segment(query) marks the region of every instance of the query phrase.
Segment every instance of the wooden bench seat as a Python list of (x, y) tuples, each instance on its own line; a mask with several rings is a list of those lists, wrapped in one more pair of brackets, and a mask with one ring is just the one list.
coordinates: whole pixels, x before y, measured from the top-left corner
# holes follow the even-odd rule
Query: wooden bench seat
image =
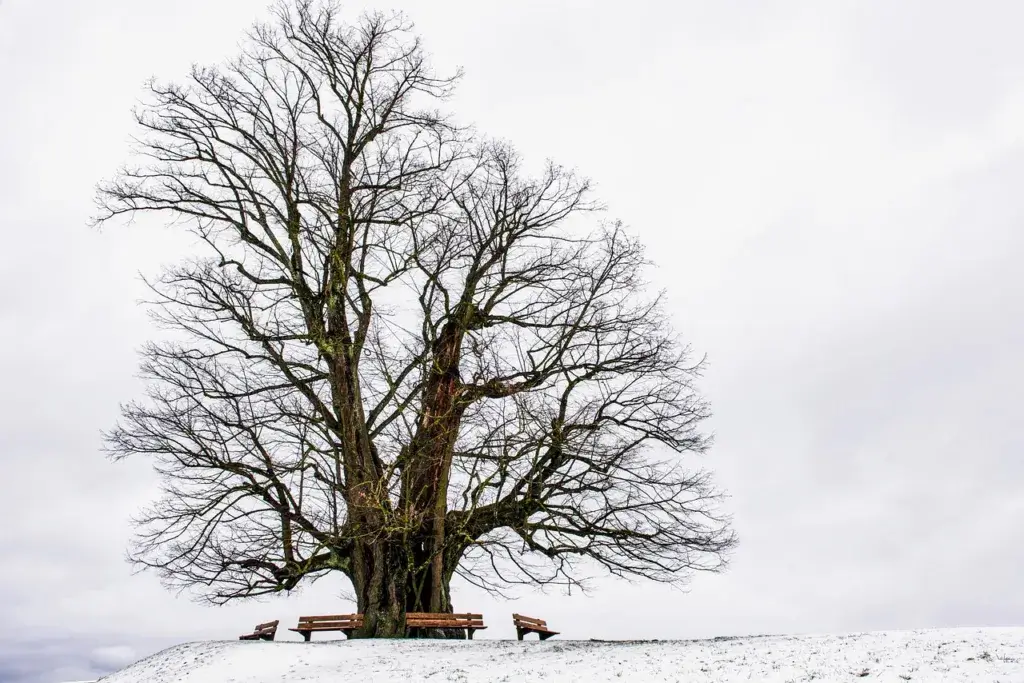
[(257, 625), (252, 633), (240, 636), (238, 640), (260, 640), (273, 641), (275, 637), (279, 621), (278, 619), (270, 622), (264, 623)]
[(487, 629), (482, 620), (482, 614), (462, 613), (458, 614), (442, 613), (426, 613), (408, 612), (406, 616), (406, 627), (410, 629), (437, 628), (448, 628), (463, 629), (467, 631), (468, 639), (472, 640), (474, 631)]
[(522, 641), (527, 633), (533, 632), (539, 635), (540, 640), (545, 640), (554, 635), (558, 635), (558, 632), (553, 631), (548, 628), (545, 620), (528, 617), (513, 613), (513, 621), (517, 631), (518, 640)]
[(288, 630), (300, 633), (308, 643), (313, 632), (322, 632), (339, 631), (344, 633), (348, 639), (353, 631), (363, 626), (363, 614), (343, 614), (339, 615), (300, 616), (298, 626)]

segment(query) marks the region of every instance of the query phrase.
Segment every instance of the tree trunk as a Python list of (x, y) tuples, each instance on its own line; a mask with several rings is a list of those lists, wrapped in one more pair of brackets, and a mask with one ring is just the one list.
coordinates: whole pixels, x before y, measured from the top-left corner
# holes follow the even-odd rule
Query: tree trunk
[(426, 612), (453, 613), (450, 586), (451, 571), (445, 571), (440, 583), (434, 579), (434, 564), (430, 557), (433, 538), (422, 534), (418, 539), (402, 542), (398, 540), (357, 543), (353, 549), (351, 575), (357, 598), (357, 610), (364, 615), (364, 627), (353, 635), (359, 638), (416, 637), (464, 639), (466, 633), (461, 629), (418, 629), (410, 633), (405, 626), (405, 612)]
[[(408, 461), (403, 471), (402, 493), (396, 509), (386, 500), (372, 500), (381, 493), (371, 494), (382, 474), (372, 455), (359, 396), (356, 358), (341, 356), (334, 376), (338, 378), (335, 395), (348, 443), (355, 447), (346, 460), (349, 512), (356, 538), (351, 558), (351, 576), (357, 596), (358, 611), (364, 615), (364, 625), (355, 637), (404, 637), (466, 638), (463, 629), (419, 629), (411, 635), (405, 625), (405, 612), (453, 613), (449, 583), (454, 570), (453, 554), (445, 534), (448, 486), (454, 446), (465, 405), (459, 402), (460, 379), (458, 369), (465, 313), (445, 325), (432, 351), (432, 369), (423, 391), (421, 418), (408, 448)], [(389, 517), (400, 516), (399, 531), (388, 531)], [(343, 319), (337, 328), (345, 330)]]
[(351, 557), (351, 576), (357, 599), (357, 611), (365, 616), (363, 628), (353, 633), (354, 637), (405, 637), (404, 606), (398, 597), (403, 595), (406, 572), (405, 563), (389, 544), (377, 542), (356, 542)]

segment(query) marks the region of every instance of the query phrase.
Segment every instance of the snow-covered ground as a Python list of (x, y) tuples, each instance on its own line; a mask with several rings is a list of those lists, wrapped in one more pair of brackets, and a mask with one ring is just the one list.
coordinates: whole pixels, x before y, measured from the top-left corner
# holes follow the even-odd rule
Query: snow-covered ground
[(660, 682), (726, 682), (739, 681), (786, 682), (854, 680), (921, 683), (969, 681), (973, 683), (1024, 683), (1024, 628), (972, 628), (940, 630), (882, 632), (846, 635), (751, 637), (697, 641), (577, 641), (555, 638), (545, 642), (491, 641), (371, 640), (311, 642), (261, 642), (219, 641), (191, 643), (173, 647), (100, 679), (100, 683), (248, 683), (425, 682), (590, 683), (598, 681)]

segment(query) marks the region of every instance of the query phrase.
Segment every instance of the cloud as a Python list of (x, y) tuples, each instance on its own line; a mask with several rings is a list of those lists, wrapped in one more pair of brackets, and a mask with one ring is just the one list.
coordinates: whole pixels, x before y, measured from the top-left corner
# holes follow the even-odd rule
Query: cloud
[[(60, 637), (30, 640), (15, 637), (7, 639), (0, 647), (0, 681), (7, 683), (55, 683), (59, 681), (91, 681), (123, 667), (136, 659), (131, 648), (124, 646), (109, 646), (99, 645), (90, 638), (68, 638)], [(146, 637), (145, 642), (147, 646), (163, 649), (160, 644)]]
[(94, 649), (90, 654), (90, 659), (99, 666), (114, 670), (122, 668), (138, 659), (135, 649), (129, 646), (121, 645), (107, 646)]

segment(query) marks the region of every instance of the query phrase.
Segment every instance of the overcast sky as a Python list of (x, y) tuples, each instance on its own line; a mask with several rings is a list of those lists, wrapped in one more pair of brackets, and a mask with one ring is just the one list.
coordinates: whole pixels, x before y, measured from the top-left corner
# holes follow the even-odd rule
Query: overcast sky
[[(406, 9), (441, 70), (462, 65), (467, 74), (452, 108), (461, 120), (516, 144), (530, 162), (552, 157), (594, 179), (599, 197), (649, 246), (655, 283), (668, 289), (674, 326), (711, 364), (701, 387), (715, 409), (716, 446), (703, 460), (726, 490), (741, 544), (726, 575), (697, 577), (688, 593), (653, 585), (601, 580), (592, 596), (529, 593), (506, 603), (458, 585), (455, 608), (485, 613), (487, 638), (512, 638), (511, 611), (541, 616), (568, 638), (685, 638), (735, 634), (827, 632), (1024, 623), (1024, 438), (1022, 434), (1024, 193), (1024, 3), (935, 0), (645, 2), (392, 0), (345, 4), (352, 19), (365, 7)], [(138, 276), (181, 254), (182, 241), (153, 223), (89, 230), (94, 185), (126, 159), (132, 107), (147, 76), (181, 80), (191, 62), (213, 63), (233, 54), (245, 28), (265, 13), (266, 1), (1, 0), (0, 15), (0, 453), (4, 524), (0, 524), (0, 683), (46, 683), (100, 675), (177, 641), (235, 637), (259, 621), (349, 610), (333, 577), (285, 599), (218, 608), (204, 607), (165, 591), (151, 574), (134, 575), (123, 559), (133, 513), (153, 498), (155, 480), (144, 460), (112, 465), (99, 452), (100, 432), (116, 420), (118, 403), (140, 395), (135, 350), (155, 333), (137, 302), (143, 293)]]

